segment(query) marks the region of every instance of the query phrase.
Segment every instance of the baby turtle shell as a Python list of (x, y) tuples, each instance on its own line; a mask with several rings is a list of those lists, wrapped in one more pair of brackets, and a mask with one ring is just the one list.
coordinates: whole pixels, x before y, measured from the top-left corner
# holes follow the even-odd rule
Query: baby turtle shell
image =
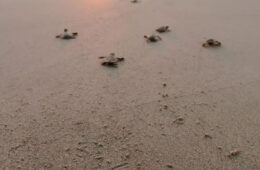
[(149, 36), (145, 35), (144, 37), (147, 41), (148, 42), (156, 42), (162, 40), (160, 36), (156, 35), (151, 35)]
[(76, 32), (70, 34), (69, 32), (68, 34), (68, 29), (64, 29), (64, 33), (56, 36), (56, 38), (67, 40), (71, 39), (75, 39), (78, 35), (78, 33)]
[(218, 41), (214, 39), (208, 39), (205, 43), (204, 42), (202, 46), (205, 47), (220, 47), (221, 46), (221, 42)]
[(162, 26), (157, 29), (155, 30), (160, 33), (169, 32), (170, 31), (169, 26)]
[(137, 1), (139, 0), (133, 0), (130, 2), (135, 3), (139, 2)]
[(115, 53), (111, 53), (111, 54), (107, 56), (102, 56), (98, 58), (101, 59), (102, 59), (102, 63), (101, 64), (105, 66), (109, 66), (116, 67), (118, 63), (119, 62), (124, 61), (124, 58), (116, 57), (115, 58)]

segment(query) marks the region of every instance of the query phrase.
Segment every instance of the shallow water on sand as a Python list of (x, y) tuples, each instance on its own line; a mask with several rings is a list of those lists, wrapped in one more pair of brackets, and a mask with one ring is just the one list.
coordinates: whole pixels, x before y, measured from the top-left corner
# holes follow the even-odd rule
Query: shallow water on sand
[[(116, 93), (128, 102), (135, 100), (145, 101), (155, 95), (150, 93), (159, 88), (162, 81), (166, 81), (174, 85), (171, 93), (176, 94), (185, 92), (189, 93), (205, 88), (209, 89), (223, 87), (239, 82), (248, 82), (258, 77), (259, 65), (257, 44), (259, 44), (256, 34), (260, 24), (257, 19), (258, 13), (256, 7), (248, 8), (239, 4), (235, 9), (231, 1), (221, 1), (210, 3), (204, 0), (189, 3), (185, 2), (165, 0), (160, 2), (154, 1), (143, 1), (137, 4), (133, 4), (127, 1), (111, 0), (98, 1), (92, 0), (23, 1), (13, 1), (1, 0), (1, 7), (0, 18), (1, 24), (0, 31), (4, 37), (0, 45), (1, 77), (1, 93), (10, 95), (9, 89), (20, 92), (24, 88), (32, 86), (39, 89), (46, 88), (55, 89), (56, 79), (60, 80), (59, 88), (66, 88), (66, 83), (73, 84), (78, 81), (77, 77), (82, 79), (92, 91), (87, 93), (98, 94), (106, 85), (113, 91), (119, 90), (124, 94)], [(117, 55), (126, 57), (126, 62), (117, 69), (107, 69), (100, 66), (97, 57), (114, 51)], [(163, 41), (156, 44), (148, 44), (143, 40), (143, 35), (152, 33), (159, 25), (170, 25), (172, 32), (162, 35)], [(223, 48), (219, 50), (210, 50), (201, 48), (201, 43), (209, 37), (215, 38), (223, 42)], [(68, 41), (61, 41), (54, 38), (58, 34), (66, 28), (73, 32), (79, 32), (79, 36), (76, 40)], [(40, 81), (47, 82), (50, 78), (54, 80), (41, 87)], [(249, 4), (241, 1), (240, 4)]]

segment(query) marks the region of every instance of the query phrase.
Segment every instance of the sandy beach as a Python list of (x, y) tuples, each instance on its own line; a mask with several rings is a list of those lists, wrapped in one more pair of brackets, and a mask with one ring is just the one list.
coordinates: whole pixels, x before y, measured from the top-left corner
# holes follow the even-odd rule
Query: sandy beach
[[(125, 0), (0, 0), (0, 170), (159, 170), (169, 169), (180, 170), (260, 170), (260, 60), (259, 56), (260, 32), (260, 0), (220, 0), (216, 1), (206, 0), (141, 0), (137, 4)], [(98, 58), (112, 52), (126, 59), (115, 68), (102, 67)], [(162, 41), (155, 43), (147, 43), (143, 36), (155, 33), (155, 29), (163, 25), (170, 25), (171, 32), (160, 34)], [(72, 32), (78, 32), (79, 36), (75, 39), (67, 41), (54, 38), (66, 28)], [(222, 42), (221, 48), (203, 48), (201, 44), (210, 38), (214, 38)]]

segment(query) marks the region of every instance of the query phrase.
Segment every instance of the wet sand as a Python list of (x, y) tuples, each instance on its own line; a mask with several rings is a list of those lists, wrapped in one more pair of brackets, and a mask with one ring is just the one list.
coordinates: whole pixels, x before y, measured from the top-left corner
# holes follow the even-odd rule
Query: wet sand
[[(260, 61), (259, 56), (260, 2), (256, 0), (242, 1), (221, 0), (217, 1), (199, 0), (188, 1), (174, 0), (143, 0), (139, 3), (133, 4), (128, 1), (112, 0), (99, 1), (95, 0), (47, 0), (41, 1), (25, 0), (0, 0), (0, 31), (2, 39), (0, 45), (0, 170), (5, 169), (74, 169), (172, 169), (200, 169), (255, 170), (260, 169)], [(120, 64), (117, 69), (102, 67), (98, 57), (113, 52), (127, 60)], [(172, 31), (161, 35), (163, 41), (153, 44), (147, 44), (143, 37), (146, 34), (152, 34), (157, 27), (163, 25), (169, 25)], [(69, 41), (55, 39), (56, 35), (62, 32), (65, 27), (74, 32), (79, 32), (77, 39)], [(223, 47), (216, 49), (205, 49), (200, 45), (209, 38), (215, 38), (223, 43)], [(231, 158), (226, 155), (237, 148), (242, 153)], [(177, 121), (180, 117), (184, 121)], [(168, 97), (162, 96), (168, 93)]]

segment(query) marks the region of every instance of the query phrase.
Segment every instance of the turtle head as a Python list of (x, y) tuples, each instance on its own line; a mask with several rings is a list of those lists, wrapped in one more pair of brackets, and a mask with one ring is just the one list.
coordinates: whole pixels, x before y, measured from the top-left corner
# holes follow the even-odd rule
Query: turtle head
[(166, 29), (169, 29), (169, 26), (165, 26)]
[(146, 35), (144, 35), (144, 38), (148, 39), (148, 36)]
[(64, 32), (68, 32), (68, 28), (67, 30), (65, 27)]

